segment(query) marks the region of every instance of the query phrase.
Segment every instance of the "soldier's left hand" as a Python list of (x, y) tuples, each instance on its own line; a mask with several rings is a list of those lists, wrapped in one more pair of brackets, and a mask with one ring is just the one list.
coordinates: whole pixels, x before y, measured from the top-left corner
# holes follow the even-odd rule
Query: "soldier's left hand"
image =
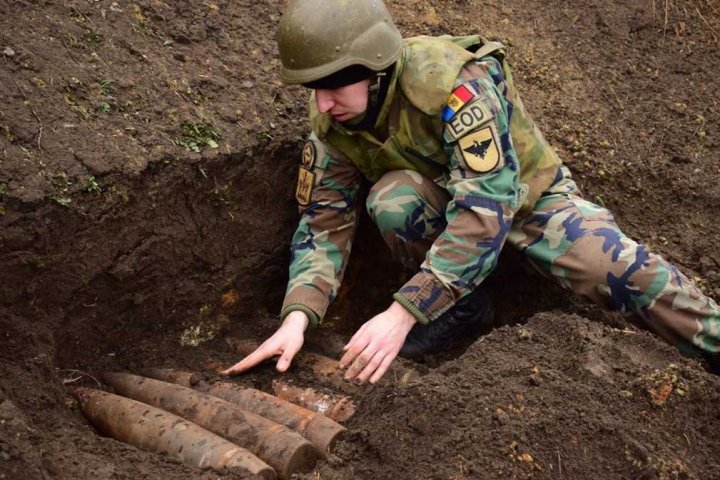
[(369, 379), (370, 383), (376, 383), (384, 374), (401, 349), (407, 335), (417, 320), (400, 303), (394, 302), (387, 310), (377, 315), (363, 325), (355, 334), (344, 348), (345, 352), (340, 361), (341, 368), (349, 367), (345, 376), (345, 380), (355, 380), (362, 383)]

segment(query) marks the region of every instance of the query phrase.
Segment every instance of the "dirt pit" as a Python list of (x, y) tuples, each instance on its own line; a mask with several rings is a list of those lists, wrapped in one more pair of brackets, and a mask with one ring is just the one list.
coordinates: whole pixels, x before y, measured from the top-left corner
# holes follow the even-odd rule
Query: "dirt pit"
[[(275, 36), (284, 2), (274, 1), (25, 1), (0, 3), (0, 420), (0, 479), (198, 479), (241, 478), (231, 473), (195, 469), (96, 434), (65, 389), (70, 385), (97, 386), (102, 371), (164, 366), (205, 372), (211, 365), (230, 365), (238, 359), (224, 339), (229, 336), (261, 339), (274, 330), (287, 279), (288, 245), (297, 219), (293, 193), (299, 151), (306, 128), (306, 91), (280, 84)], [(420, 380), (403, 387), (382, 385), (353, 393), (359, 411), (346, 424), (349, 432), (332, 457), (299, 479), (641, 478), (720, 479), (718, 378), (627, 320), (576, 300), (520, 265), (513, 252), (506, 252), (491, 281), (498, 303), (498, 327), (470, 345), (417, 363)], [(678, 265), (716, 299), (720, 296), (720, 237), (716, 221), (720, 195), (720, 55), (720, 6), (711, 0), (621, 2), (519, 0), (498, 2), (405, 0), (388, 2), (403, 35), (481, 34), (506, 44), (525, 103), (548, 138), (572, 170), (587, 197), (612, 209), (624, 230)], [(305, 349), (334, 356), (356, 328), (387, 305), (403, 278), (369, 221), (363, 217), (344, 285), (322, 328), (308, 334)], [(267, 391), (277, 374), (267, 364), (234, 381)], [(284, 375), (293, 383), (325, 391), (328, 387), (300, 368)]]

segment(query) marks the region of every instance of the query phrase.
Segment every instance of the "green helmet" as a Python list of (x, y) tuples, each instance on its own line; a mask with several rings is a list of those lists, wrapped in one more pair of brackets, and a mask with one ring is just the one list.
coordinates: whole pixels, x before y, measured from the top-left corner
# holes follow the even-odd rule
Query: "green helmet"
[(282, 66), (281, 75), (284, 82), (290, 84), (302, 84), (316, 81), (353, 65), (361, 65), (373, 71), (380, 71), (391, 65), (400, 55), (403, 45), (402, 37), (393, 22), (389, 12), (381, 0), (291, 0), (280, 22), (279, 31), (279, 49)]

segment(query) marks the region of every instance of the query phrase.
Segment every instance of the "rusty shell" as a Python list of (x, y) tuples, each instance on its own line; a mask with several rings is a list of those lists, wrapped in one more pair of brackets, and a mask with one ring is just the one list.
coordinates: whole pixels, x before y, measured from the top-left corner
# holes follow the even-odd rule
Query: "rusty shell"
[(280, 479), (289, 479), (292, 474), (310, 471), (318, 458), (314, 446), (299, 434), (284, 426), (242, 409), (234, 404), (195, 390), (172, 383), (125, 373), (105, 373), (102, 377), (103, 381), (111, 386), (120, 394), (165, 410), (184, 418), (236, 444), (248, 449), (275, 469)]
[(284, 425), (296, 431), (309, 440), (323, 456), (327, 456), (334, 444), (346, 430), (342, 425), (320, 414), (291, 403), (264, 392), (254, 389), (241, 387), (235, 384), (227, 382), (218, 382), (207, 386), (206, 392), (224, 399), (250, 411)]
[(277, 397), (313, 411), (320, 413), (331, 419), (341, 423), (345, 422), (355, 414), (356, 407), (353, 401), (348, 397), (321, 393), (312, 388), (304, 388), (292, 385), (281, 379), (274, 379), (272, 382), (272, 388), (274, 393)]
[(166, 454), (186, 464), (202, 468), (208, 467), (218, 469), (227, 468), (240, 470), (258, 480), (274, 480), (276, 476), (273, 469), (250, 452), (194, 424), (168, 412), (140, 402), (98, 390), (83, 388), (74, 388), (69, 391), (77, 400), (85, 416), (104, 434), (147, 451)]
[(141, 376), (142, 376), (193, 388), (205, 382), (202, 379), (198, 374), (193, 372), (168, 368), (141, 368), (139, 369), (133, 369), (133, 372)]
[(141, 370), (144, 375), (161, 380), (177, 383), (194, 388), (234, 403), (244, 409), (286, 426), (297, 432), (310, 441), (322, 455), (326, 456), (334, 444), (346, 430), (342, 425), (322, 415), (258, 390), (243, 387), (227, 382), (219, 382), (212, 385), (204, 382), (197, 382), (191, 383), (195, 378), (192, 373), (178, 370), (170, 369), (151, 368)]

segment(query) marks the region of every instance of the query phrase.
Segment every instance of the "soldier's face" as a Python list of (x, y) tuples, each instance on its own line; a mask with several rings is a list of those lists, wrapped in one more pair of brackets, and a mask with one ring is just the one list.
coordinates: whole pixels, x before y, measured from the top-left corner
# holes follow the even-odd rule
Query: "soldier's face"
[(328, 112), (336, 121), (343, 122), (351, 119), (363, 113), (367, 109), (368, 101), (368, 91), (370, 80), (369, 79), (356, 83), (334, 89), (315, 89), (316, 104), (319, 112), (323, 113)]

